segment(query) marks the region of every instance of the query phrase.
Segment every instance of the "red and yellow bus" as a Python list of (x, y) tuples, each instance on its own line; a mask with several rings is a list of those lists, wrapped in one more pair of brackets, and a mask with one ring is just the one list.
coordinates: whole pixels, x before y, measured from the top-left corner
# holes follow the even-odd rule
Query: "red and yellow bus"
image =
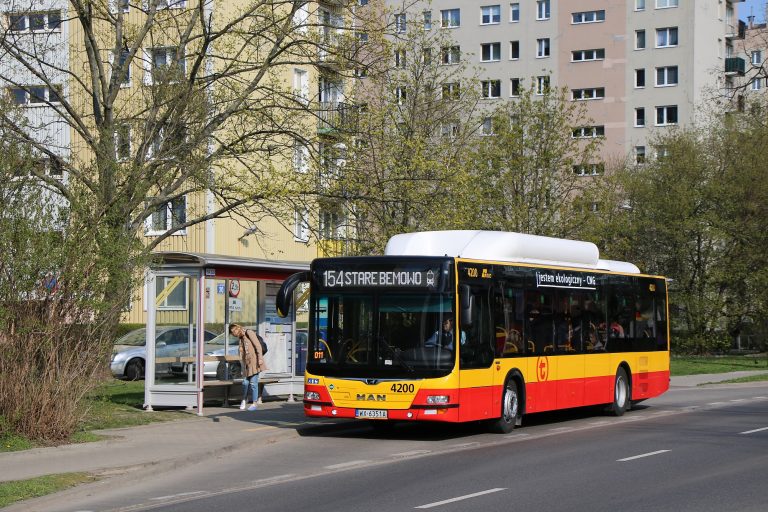
[(666, 278), (641, 274), (634, 264), (600, 259), (597, 247), (592, 243), (504, 232), (480, 231), (439, 231), (397, 235), (389, 241), (384, 256), (324, 258), (314, 260), (309, 271), (296, 274), (284, 282), (277, 299), (278, 314), (288, 313), (297, 283), (309, 282), (309, 334), (305, 380), (304, 407), (307, 416), (407, 421), (416, 420), (451, 422), (488, 421), (495, 431), (508, 432), (521, 422), (523, 414), (602, 404), (621, 416), (633, 403), (662, 394), (669, 386), (669, 331)]

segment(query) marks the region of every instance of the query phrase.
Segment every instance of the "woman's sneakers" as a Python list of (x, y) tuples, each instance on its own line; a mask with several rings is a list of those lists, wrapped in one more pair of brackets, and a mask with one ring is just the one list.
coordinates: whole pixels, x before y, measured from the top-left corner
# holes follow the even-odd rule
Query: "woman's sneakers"
[(252, 403), (247, 409), (249, 411), (256, 411), (257, 409), (257, 405), (256, 403)]
[(239, 409), (241, 410), (245, 410), (246, 408), (246, 401), (244, 400), (242, 400)]

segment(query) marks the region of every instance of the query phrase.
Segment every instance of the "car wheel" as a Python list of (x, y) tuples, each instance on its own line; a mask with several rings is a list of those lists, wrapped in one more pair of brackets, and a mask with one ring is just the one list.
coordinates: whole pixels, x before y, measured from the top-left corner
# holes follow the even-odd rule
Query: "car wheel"
[(138, 359), (133, 359), (128, 362), (125, 369), (125, 376), (127, 380), (133, 381), (140, 380), (144, 378), (145, 367), (144, 360), (137, 358)]
[[(229, 363), (229, 380), (238, 379), (242, 377), (241, 365), (238, 361), (233, 363)], [(217, 367), (216, 374), (216, 378), (219, 380), (225, 380), (226, 375), (225, 374), (226, 363), (224, 361), (220, 361)]]

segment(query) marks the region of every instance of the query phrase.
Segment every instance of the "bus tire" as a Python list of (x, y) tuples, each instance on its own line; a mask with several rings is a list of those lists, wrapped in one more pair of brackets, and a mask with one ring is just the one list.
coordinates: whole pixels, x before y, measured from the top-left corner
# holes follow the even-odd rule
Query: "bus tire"
[(517, 383), (513, 378), (508, 378), (504, 386), (501, 402), (501, 416), (490, 422), (491, 430), (497, 433), (508, 433), (512, 431), (515, 426), (519, 424), (521, 419), (520, 414), (520, 397)]
[(624, 368), (620, 367), (619, 368), (616, 373), (613, 397), (613, 402), (609, 409), (610, 413), (616, 416), (622, 416), (628, 408), (630, 400), (629, 381), (628, 376)]

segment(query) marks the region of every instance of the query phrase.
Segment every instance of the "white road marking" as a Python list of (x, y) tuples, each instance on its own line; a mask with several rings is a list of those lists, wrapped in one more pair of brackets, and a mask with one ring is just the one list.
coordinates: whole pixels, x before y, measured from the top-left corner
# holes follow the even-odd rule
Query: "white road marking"
[(715, 402), (711, 403), (706, 404), (712, 406), (713, 406), (725, 404), (727, 402)]
[(768, 397), (762, 396), (753, 397), (756, 399), (761, 399), (759, 400), (768, 399)]
[(616, 460), (619, 462), (624, 462), (633, 460), (646, 457), (657, 455), (663, 453), (671, 451), (669, 450), (660, 450), (656, 451), (639, 455)]
[(754, 433), (768, 430), (768, 427), (764, 427), (762, 428), (756, 429), (748, 431), (742, 432), (739, 434), (750, 434)]
[(431, 453), (431, 450), (412, 450), (414, 451), (410, 451), (393, 454), (389, 455), (392, 457), (402, 458), (421, 455)]
[(731, 402), (742, 402), (747, 400), (745, 399), (741, 398), (743, 399), (733, 399), (729, 401)]
[(170, 495), (151, 498), (151, 500), (165, 500), (182, 497), (197, 495), (202, 494), (206, 494), (206, 491), (190, 491), (192, 492), (187, 492)]
[(365, 460), (358, 460), (356, 461), (351, 461), (343, 463), (327, 466), (323, 467), (326, 469), (331, 469), (333, 470), (340, 469), (367, 464), (371, 461)]
[(415, 507), (413, 508), (420, 509), (427, 509), (472, 498), (501, 491), (506, 490), (506, 488), (495, 488), (487, 490), (458, 497), (445, 500), (424, 505)]

